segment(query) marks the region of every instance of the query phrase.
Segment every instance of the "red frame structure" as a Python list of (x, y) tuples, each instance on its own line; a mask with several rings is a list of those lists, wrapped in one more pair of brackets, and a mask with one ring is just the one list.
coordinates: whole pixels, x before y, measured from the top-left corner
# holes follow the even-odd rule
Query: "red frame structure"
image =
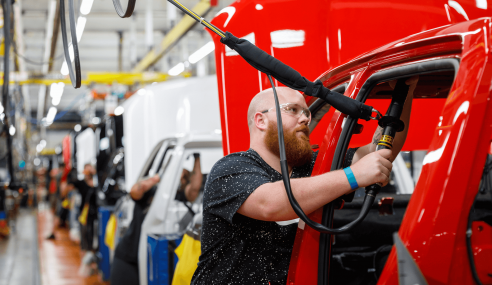
[[(308, 2), (295, 0), (277, 1), (238, 1), (218, 14), (212, 23), (219, 28), (241, 37), (254, 33), (254, 44), (296, 69), (312, 81), (325, 70), (329, 70), (319, 77), (326, 87), (332, 88), (344, 82), (349, 82), (345, 95), (355, 98), (365, 81), (375, 72), (408, 64), (444, 58), (455, 58), (461, 61), (448, 99), (415, 100), (411, 118), (411, 127), (403, 150), (428, 150), (428, 161), (424, 166), (399, 231), (399, 235), (429, 284), (473, 284), (465, 243), (468, 214), (477, 192), (486, 156), (490, 149), (492, 130), (491, 90), (492, 74), (491, 54), (492, 26), (490, 18), (476, 19), (492, 14), (491, 8), (479, 8), (476, 1), (420, 1), (409, 3), (402, 1), (341, 1), (314, 0)], [(249, 136), (245, 119), (249, 102), (256, 93), (269, 87), (268, 79), (220, 44), (218, 36), (214, 37), (222, 125), (224, 154), (246, 150), (249, 145)], [(318, 284), (318, 262), (320, 234), (300, 223), (292, 257), (287, 284)], [(344, 115), (331, 110), (311, 134), (311, 143), (320, 145), (318, 157), (313, 175), (330, 171), (337, 142), (341, 134)], [(492, 242), (488, 225), (474, 223), (472, 228), (478, 232), (472, 240), (479, 275), (484, 284), (491, 284), (492, 263), (479, 262), (492, 256)], [(285, 48), (273, 47), (271, 33), (280, 30), (304, 31), (305, 37), (301, 45)], [(378, 284), (398, 284), (397, 256), (393, 247)], [(376, 123), (366, 123), (363, 134), (352, 137), (351, 146), (364, 145), (372, 136)], [(369, 100), (365, 102), (384, 112), (390, 102), (383, 100)], [(315, 221), (321, 222), (322, 208), (309, 216)], [(387, 44), (352, 60), (355, 56), (382, 45)], [(313, 104), (314, 98), (306, 97), (308, 104)]]

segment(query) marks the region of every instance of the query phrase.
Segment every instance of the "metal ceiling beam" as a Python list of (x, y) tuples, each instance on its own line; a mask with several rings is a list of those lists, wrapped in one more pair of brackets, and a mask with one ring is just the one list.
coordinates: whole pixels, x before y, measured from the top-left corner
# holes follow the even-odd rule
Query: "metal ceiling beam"
[[(43, 65), (41, 71), (46, 74), (49, 69), (49, 63), (51, 51), (51, 44), (53, 36), (54, 21), (57, 8), (57, 0), (50, 0), (48, 4), (48, 15), (46, 23), (45, 44), (43, 60)], [(45, 105), (46, 100), (47, 86), (41, 86), (38, 96), (37, 120), (41, 121), (44, 115)]]
[[(25, 48), (23, 35), (22, 10), (22, 0), (18, 0), (13, 4), (15, 35), (16, 38), (15, 43), (17, 52), (21, 55), (25, 55)], [(27, 116), (27, 121), (30, 122), (31, 106), (30, 102), (29, 89), (27, 85), (22, 87), (21, 92), (24, 100), (24, 111)], [(17, 55), (17, 59), (20, 73), (24, 73), (28, 71), (26, 65), (24, 58)], [(30, 128), (26, 128), (25, 138), (30, 139)]]
[[(148, 84), (156, 82), (162, 82), (167, 80), (169, 76), (167, 73), (147, 72), (140, 73), (120, 72), (87, 72), (86, 78), (82, 81), (82, 85), (99, 84), (110, 85), (114, 83), (125, 85), (144, 84)], [(34, 75), (26, 76), (26, 74), (22, 74), (11, 72), (11, 78), (10, 82), (13, 84), (24, 85), (41, 85), (48, 86), (54, 83), (62, 82), (67, 85), (71, 85), (70, 79), (66, 77), (61, 77), (61, 74), (58, 73), (39, 76)], [(3, 85), (3, 72), (0, 72), (0, 85)], [(190, 75), (187, 73), (182, 76), (186, 77)]]
[(61, 22), (61, 20), (59, 14), (60, 6), (60, 2), (56, 0), (56, 6), (55, 13), (53, 21), (53, 27), (51, 39), (51, 44), (49, 57), (49, 61), (48, 72), (51, 72), (53, 68), (53, 59), (54, 59), (57, 46), (58, 36), (60, 28)]
[[(179, 41), (186, 33), (196, 25), (196, 21), (190, 17), (185, 14), (182, 18), (166, 35), (158, 47), (153, 48), (135, 67), (132, 72), (136, 73), (145, 71), (146, 70), (153, 65)], [(211, 5), (210, 0), (201, 0), (192, 10), (199, 15), (204, 16), (211, 10)]]

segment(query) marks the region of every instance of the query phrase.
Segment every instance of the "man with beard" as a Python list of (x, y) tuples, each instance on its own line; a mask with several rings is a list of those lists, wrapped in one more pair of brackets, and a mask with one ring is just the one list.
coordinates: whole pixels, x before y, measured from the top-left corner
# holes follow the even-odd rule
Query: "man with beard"
[[(218, 284), (286, 284), (288, 270), (297, 224), (281, 225), (275, 221), (286, 221), (298, 218), (290, 204), (282, 180), (280, 164), (275, 105), (272, 88), (258, 93), (251, 102), (248, 111), (248, 121), (250, 136), (250, 149), (244, 152), (230, 154), (217, 162), (211, 170), (205, 186), (201, 245), (202, 253), (191, 284), (199, 285)], [(287, 158), (293, 193), (306, 215), (339, 197), (354, 191), (343, 169), (312, 177), (310, 177), (317, 154), (312, 152), (309, 140), (309, 125), (311, 117), (303, 96), (298, 92), (286, 87), (279, 87), (277, 90), (282, 114)], [(351, 169), (360, 188), (376, 183), (387, 184), (392, 167), (391, 160), (395, 158), (404, 143), (408, 126), (413, 91), (411, 87), (402, 117), (407, 127), (405, 131), (398, 134), (395, 140), (393, 150), (382, 150), (375, 152), (376, 145), (372, 144), (362, 147), (347, 154), (346, 163)], [(379, 128), (374, 136), (380, 136)]]

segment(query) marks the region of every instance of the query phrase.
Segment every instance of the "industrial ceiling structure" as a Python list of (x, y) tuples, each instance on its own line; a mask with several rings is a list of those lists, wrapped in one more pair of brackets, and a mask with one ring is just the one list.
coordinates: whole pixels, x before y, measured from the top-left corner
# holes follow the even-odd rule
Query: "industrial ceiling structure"
[[(123, 83), (120, 87), (116, 79), (122, 73), (132, 73), (132, 78), (152, 75), (162, 81), (169, 75), (169, 70), (174, 75), (185, 69), (185, 73), (196, 75), (212, 74), (215, 70), (210, 35), (199, 25), (188, 23), (189, 28), (182, 28), (183, 13), (164, 0), (143, 0), (137, 1), (134, 14), (129, 18), (119, 18), (111, 0), (74, 0), (82, 76), (83, 83), (93, 73), (104, 79), (98, 84), (84, 85), (78, 89), (74, 89), (68, 80), (67, 69), (63, 70), (64, 59), (58, 12), (59, 0), (17, 0), (13, 6), (15, 33), (15, 43), (20, 72), (18, 77), (44, 79), (45, 85), (39, 84), (40, 80), (34, 81), (22, 86), (25, 98), (29, 98), (31, 115), (38, 123), (49, 115), (50, 108), (55, 107), (58, 111), (68, 111), (64, 117), (49, 125), (48, 129), (65, 129), (82, 120), (84, 109), (90, 108), (99, 116), (104, 115), (104, 100), (94, 101), (89, 104), (84, 103), (84, 98), (92, 89), (99, 93), (124, 92), (137, 88), (150, 81), (134, 84)], [(223, 8), (231, 4), (232, 0), (215, 1), (183, 0), (183, 4), (189, 7), (194, 7), (204, 14), (205, 19), (210, 20)], [(208, 43), (209, 56), (196, 63), (188, 63), (188, 57)], [(152, 51), (155, 56), (149, 62), (149, 55)], [(55, 86), (49, 82), (66, 82)], [(123, 0), (123, 6), (128, 2)], [(67, 121), (71, 124), (61, 124)], [(172, 68), (176, 66), (178, 70)]]

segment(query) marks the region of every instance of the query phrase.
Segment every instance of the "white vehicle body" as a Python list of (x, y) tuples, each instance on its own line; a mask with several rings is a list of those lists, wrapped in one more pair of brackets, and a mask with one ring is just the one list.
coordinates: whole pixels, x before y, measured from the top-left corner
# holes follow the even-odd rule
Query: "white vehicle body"
[(185, 78), (157, 84), (150, 85), (140, 90), (123, 104), (124, 111), (123, 116), (124, 124), (125, 170), (126, 185), (127, 192), (136, 181), (147, 158), (157, 143), (166, 138), (181, 136), (195, 132), (213, 131), (221, 134), (220, 117), (218, 98), (217, 81), (215, 75), (197, 78)]
[[(188, 213), (188, 208), (181, 202), (174, 200), (183, 168), (191, 170), (193, 163), (193, 153), (200, 153), (201, 169), (203, 174), (208, 174), (214, 163), (223, 156), (217, 84), (216, 76), (197, 78), (186, 78), (152, 85), (140, 90), (123, 104), (125, 166), (126, 189), (130, 190), (134, 183), (143, 178), (157, 174), (161, 176), (161, 182), (157, 185), (157, 189), (141, 229), (139, 249), (139, 266), (140, 284), (147, 284), (147, 239), (148, 235), (183, 234), (184, 228), (178, 224)], [(191, 206), (196, 213), (201, 209), (201, 195)]]
[[(142, 226), (139, 244), (139, 268), (140, 284), (144, 285), (148, 284), (147, 262), (148, 254), (147, 236), (178, 235), (183, 234), (191, 216), (187, 216), (188, 212), (188, 208), (182, 202), (175, 200), (176, 193), (179, 186), (181, 175), (183, 168), (188, 168), (188, 163), (192, 164), (194, 160), (192, 153), (200, 153), (200, 159), (201, 169), (203, 174), (208, 174), (215, 163), (223, 156), (222, 141), (221, 135), (214, 132), (207, 134), (187, 134), (183, 137), (166, 139), (160, 142), (154, 150), (148, 160), (140, 177), (145, 177), (159, 174), (161, 178), (161, 182), (159, 183), (151, 205)], [(200, 212), (202, 205), (201, 194), (191, 206), (194, 212)]]
[(96, 137), (94, 132), (91, 128), (87, 128), (75, 137), (76, 150), (76, 154), (77, 164), (76, 166), (79, 180), (84, 179), (83, 171), (84, 169), (84, 165), (89, 163), (95, 166), (96, 158)]

